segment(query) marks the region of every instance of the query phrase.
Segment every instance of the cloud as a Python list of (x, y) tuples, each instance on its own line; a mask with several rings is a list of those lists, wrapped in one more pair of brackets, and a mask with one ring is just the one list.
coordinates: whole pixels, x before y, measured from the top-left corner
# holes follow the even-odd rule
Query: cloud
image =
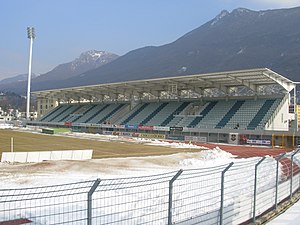
[(266, 5), (273, 7), (293, 7), (300, 6), (300, 0), (250, 0), (256, 3), (258, 3)]

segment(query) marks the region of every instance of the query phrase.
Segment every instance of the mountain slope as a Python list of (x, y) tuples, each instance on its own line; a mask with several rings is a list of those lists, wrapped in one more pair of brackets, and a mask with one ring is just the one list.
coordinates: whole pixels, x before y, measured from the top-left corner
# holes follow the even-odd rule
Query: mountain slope
[(62, 64), (56, 67), (52, 70), (49, 72), (38, 77), (35, 81), (36, 82), (59, 80), (63, 79), (62, 78), (66, 79), (71, 78), (89, 70), (95, 69), (104, 65), (118, 58), (118, 55), (103, 51), (90, 50), (81, 54), (78, 58), (71, 62)]
[(261, 11), (254, 11), (240, 8), (236, 9), (231, 12), (223, 11), (212, 20), (181, 37), (172, 43), (157, 47), (150, 46), (134, 50), (100, 67), (90, 69), (71, 77), (68, 76), (67, 72), (60, 73), (59, 82), (56, 80), (54, 75), (49, 75), (52, 71), (47, 74), (54, 79), (49, 80), (42, 76), (33, 80), (32, 91), (94, 84), (163, 77), (222, 71), (263, 67), (267, 67), (295, 81), (299, 81), (300, 67), (300, 26), (300, 7), (295, 8)]
[[(27, 81), (28, 77), (28, 74), (22, 74), (18, 75), (15, 75), (17, 76), (7, 78), (0, 81), (0, 84), (6, 84), (10, 83), (17, 82)], [(37, 77), (37, 75), (33, 74), (31, 75), (33, 79)]]
[(295, 81), (299, 80), (298, 75), (300, 71), (300, 29), (295, 29), (300, 26), (300, 7), (297, 8), (262, 11), (257, 12), (246, 9), (237, 9), (231, 12), (224, 11), (215, 18), (202, 26), (188, 33), (174, 42), (160, 47), (146, 47), (132, 51), (109, 64), (97, 69), (82, 74), (78, 77), (64, 81), (59, 87), (75, 86), (140, 79), (201, 73), (262, 67), (268, 67)]
[[(103, 51), (90, 50), (81, 54), (78, 58), (70, 62), (59, 65), (52, 70), (33, 79), (32, 80), (32, 90), (43, 89), (47, 89), (50, 87), (54, 87), (61, 82), (61, 80), (69, 79), (87, 71), (100, 67), (106, 64), (111, 62), (119, 57), (118, 55), (111, 53)], [(27, 79), (19, 80), (13, 79), (12, 82), (4, 82), (3, 85), (0, 81), (0, 90), (5, 91), (12, 91), (16, 93), (22, 94), (26, 92), (27, 84)]]

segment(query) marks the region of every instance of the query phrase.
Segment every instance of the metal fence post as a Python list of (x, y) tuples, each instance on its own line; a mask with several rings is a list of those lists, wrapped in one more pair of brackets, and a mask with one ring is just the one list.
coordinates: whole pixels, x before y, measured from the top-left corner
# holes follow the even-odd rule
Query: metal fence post
[(266, 157), (263, 157), (255, 166), (255, 171), (254, 186), (254, 192), (253, 207), (253, 223), (255, 223), (256, 219), (256, 205), (257, 189), (257, 176), (258, 166), (264, 161)]
[(285, 153), (281, 154), (276, 160), (277, 162), (276, 171), (276, 184), (275, 199), (275, 209), (277, 209), (278, 203), (278, 193), (279, 177), (279, 161), (287, 154)]
[(232, 162), (222, 171), (221, 184), (221, 199), (220, 214), (220, 225), (223, 225), (223, 218), (224, 202), (224, 184), (225, 174), (234, 163)]
[(300, 149), (296, 149), (298, 150), (292, 154), (291, 157), (291, 173), (290, 188), (290, 199), (292, 199), (293, 193), (293, 177), (294, 173), (293, 175), (294, 163), (294, 157), (298, 152), (299, 154)]
[(181, 168), (176, 174), (169, 182), (169, 196), (168, 213), (168, 225), (171, 225), (172, 223), (172, 205), (173, 201), (172, 197), (173, 193), (173, 184), (176, 179), (180, 176), (183, 171)]
[(87, 211), (87, 224), (90, 225), (92, 224), (92, 196), (94, 192), (100, 183), (101, 180), (100, 179), (96, 179), (88, 193)]

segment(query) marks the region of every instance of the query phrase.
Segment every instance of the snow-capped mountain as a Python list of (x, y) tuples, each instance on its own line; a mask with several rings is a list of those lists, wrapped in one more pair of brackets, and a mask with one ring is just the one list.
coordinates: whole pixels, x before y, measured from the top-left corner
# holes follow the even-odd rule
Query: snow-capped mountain
[[(46, 73), (32, 79), (32, 91), (39, 89), (49, 89), (49, 87), (54, 88), (62, 82), (63, 84), (63, 80), (70, 79), (90, 70), (96, 69), (102, 66), (111, 62), (119, 57), (118, 55), (109, 52), (103, 51), (90, 50), (81, 54), (78, 58), (70, 62), (59, 65), (52, 70)], [(27, 79), (20, 80), (18, 76), (14, 78), (10, 78), (10, 82), (0, 82), (0, 90), (5, 91), (11, 91), (20, 94), (26, 93)]]
[(78, 58), (71, 62), (75, 69), (78, 65), (83, 64), (95, 64), (95, 67), (99, 67), (99, 64), (101, 67), (101, 64), (105, 64), (111, 61), (111, 59), (114, 59), (118, 57), (117, 55), (105, 51), (101, 51), (92, 50), (85, 52), (80, 55), (79, 58)]
[(89, 68), (94, 69), (99, 67), (103, 65), (112, 61), (118, 57), (117, 55), (105, 51), (101, 51), (92, 50), (85, 52), (80, 55), (78, 59), (77, 57), (74, 61), (71, 62), (70, 66), (71, 70), (75, 71), (82, 67), (86, 67), (89, 66)]
[(216, 18), (212, 20), (211, 23), (212, 26), (216, 24), (217, 22), (221, 21), (222, 18), (230, 14), (227, 10), (223, 10), (222, 12), (221, 10), (221, 13), (215, 17)]
[[(186, 75), (193, 74), (267, 67), (295, 81), (300, 81), (300, 28), (300, 7), (295, 8), (258, 11), (240, 8), (236, 9), (231, 12), (223, 11), (213, 19), (179, 38), (175, 42), (160, 46), (150, 46), (134, 50), (120, 57), (107, 56), (103, 53), (90, 51), (85, 53), (73, 62), (60, 65), (52, 71), (33, 80), (32, 91), (60, 88), (124, 81)], [(95, 68), (95, 63), (101, 63), (103, 56), (114, 60), (102, 66)], [(15, 87), (10, 91), (20, 89)], [(0, 84), (0, 91), (3, 90)]]
[(80, 56), (79, 57), (72, 61), (71, 62), (62, 64), (56, 67), (51, 71), (38, 77), (34, 82), (39, 82), (48, 80), (52, 81), (53, 80), (62, 80), (70, 78), (76, 76), (89, 70), (95, 69), (104, 65), (111, 62), (119, 57), (118, 55), (104, 51), (101, 51), (91, 50), (80, 54)]
[(184, 35), (172, 43), (161, 46), (150, 46), (134, 50), (120, 57), (111, 63), (99, 68), (85, 72), (79, 76), (65, 81), (60, 87), (68, 87), (103, 83), (118, 82), (131, 80), (146, 79), (173, 76), (182, 76), (191, 74), (215, 72), (267, 67), (295, 81), (300, 81), (300, 29), (296, 29), (300, 26), (300, 7), (295, 8), (258, 11), (241, 8), (236, 9), (231, 12), (223, 11), (210, 21)]

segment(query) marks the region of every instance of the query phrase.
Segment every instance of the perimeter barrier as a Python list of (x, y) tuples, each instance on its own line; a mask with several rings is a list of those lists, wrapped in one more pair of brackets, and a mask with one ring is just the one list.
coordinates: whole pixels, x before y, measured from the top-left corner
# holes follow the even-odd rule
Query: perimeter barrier
[(213, 165), (198, 169), (187, 169), (149, 176), (133, 177), (117, 179), (100, 179), (60, 185), (14, 189), (0, 189), (0, 224), (9, 224), (13, 221), (25, 220), (34, 224), (86, 224), (90, 225), (133, 224), (155, 224), (170, 225), (205, 224), (212, 225), (243, 224), (256, 223), (261, 216), (272, 210), (276, 210), (282, 202), (293, 200), (294, 196), (300, 189), (299, 169), (300, 165), (300, 155), (299, 150), (281, 155), (275, 158), (270, 157), (241, 159), (235, 160), (229, 164), (214, 166)]

